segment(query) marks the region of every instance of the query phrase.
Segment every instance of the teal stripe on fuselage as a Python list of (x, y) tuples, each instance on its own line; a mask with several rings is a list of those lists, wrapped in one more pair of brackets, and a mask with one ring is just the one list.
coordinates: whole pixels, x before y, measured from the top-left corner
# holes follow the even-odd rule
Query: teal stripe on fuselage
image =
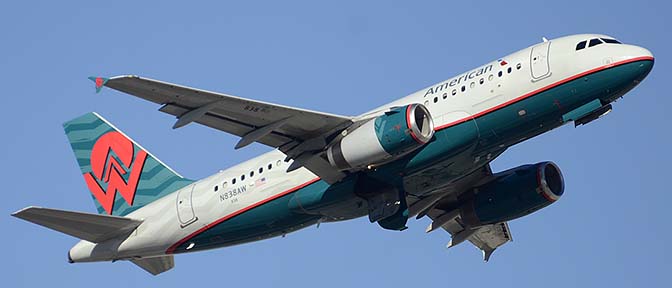
[[(465, 171), (473, 170), (492, 160), (482, 156), (479, 161), (474, 161), (481, 156), (489, 154), (496, 155), (506, 148), (519, 142), (563, 125), (562, 115), (595, 99), (601, 99), (605, 104), (624, 94), (635, 86), (651, 69), (653, 61), (643, 60), (612, 67), (589, 74), (537, 93), (519, 101), (459, 124), (436, 131), (434, 140), (404, 158), (379, 168), (374, 175), (381, 179), (388, 179), (400, 173), (407, 175), (420, 172), (441, 162), (446, 166), (442, 168), (443, 181), (448, 183), (463, 175)], [(412, 191), (416, 194), (429, 191), (431, 187), (426, 191)], [(525, 110), (524, 116), (519, 115), (520, 110)], [(452, 173), (449, 169), (456, 169)]]
[(194, 243), (194, 247), (188, 251), (194, 251), (210, 249), (269, 238), (281, 235), (301, 229), (316, 223), (322, 216), (296, 213), (289, 209), (289, 203), (293, 196), (299, 191), (303, 193), (320, 193), (329, 188), (329, 184), (321, 180), (283, 196), (258, 206), (242, 213), (234, 216), (203, 232), (191, 238), (184, 242), (175, 249), (172, 253), (177, 253), (186, 252), (188, 246)]
[[(470, 170), (481, 166), (488, 162), (474, 162), (474, 156), (491, 151), (495, 152), (503, 149), (500, 145), (509, 146), (519, 142), (521, 138), (529, 138), (564, 124), (561, 115), (595, 99), (601, 99), (605, 104), (621, 96), (635, 86), (651, 69), (653, 61), (645, 60), (624, 64), (592, 73), (551, 88), (471, 120), (437, 131), (433, 140), (424, 147), (401, 159), (379, 168), (376, 174), (380, 177), (398, 177), (399, 173), (406, 173), (431, 168), (433, 164), (466, 153), (470, 156), (466, 161), (460, 162), (445, 169)], [(318, 181), (294, 192), (237, 215), (193, 237), (176, 248), (175, 253), (185, 252), (188, 245), (194, 243), (194, 248), (189, 251), (208, 249), (238, 244), (276, 236), (303, 228), (316, 222), (321, 217), (294, 212), (289, 209), (289, 203), (293, 193), (321, 193), (329, 186), (324, 181)], [(453, 178), (445, 181), (450, 182), (463, 175), (456, 170)], [(522, 109), (527, 110), (524, 117), (517, 113)], [(559, 108), (556, 99), (560, 104)]]
[[(513, 145), (523, 139), (528, 139), (541, 133), (548, 131), (564, 124), (562, 115), (596, 99), (600, 99), (605, 105), (633, 88), (637, 82), (644, 78), (653, 65), (652, 61), (645, 60), (625, 64), (603, 70), (578, 78), (502, 108), (496, 111), (482, 116), (476, 119), (480, 134), (478, 151), (488, 150), (503, 144), (507, 146)], [(519, 111), (525, 111), (523, 116), (519, 116)]]

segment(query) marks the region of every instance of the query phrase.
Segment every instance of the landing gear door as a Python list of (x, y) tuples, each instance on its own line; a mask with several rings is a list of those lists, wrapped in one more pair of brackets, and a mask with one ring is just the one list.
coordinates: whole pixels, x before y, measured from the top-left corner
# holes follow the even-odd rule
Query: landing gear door
[(182, 228), (187, 226), (192, 223), (196, 222), (197, 218), (194, 211), (192, 201), (192, 195), (196, 185), (191, 185), (179, 190), (176, 201), (177, 209), (178, 219)]
[(545, 78), (551, 75), (550, 65), (549, 58), (550, 47), (551, 41), (546, 41), (532, 48), (530, 58), (531, 66), (531, 71), (532, 81), (535, 82)]

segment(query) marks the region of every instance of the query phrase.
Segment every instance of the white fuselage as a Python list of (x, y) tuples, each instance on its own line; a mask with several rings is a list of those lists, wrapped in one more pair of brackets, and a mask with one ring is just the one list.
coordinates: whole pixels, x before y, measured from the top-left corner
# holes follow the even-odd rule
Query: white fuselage
[[(290, 163), (284, 162), (286, 156), (277, 149), (198, 181), (131, 213), (127, 217), (145, 220), (127, 239), (97, 245), (83, 240), (71, 250), (70, 255), (75, 262), (83, 262), (158, 256), (166, 254), (177, 243), (216, 224), (259, 204), (276, 198), (299, 186), (315, 181), (318, 177), (303, 167), (291, 172), (286, 172)], [(410, 95), (372, 110), (358, 117), (362, 119), (378, 116), (393, 107), (417, 103), (424, 104), (431, 113), (436, 130), (489, 112), (550, 85), (562, 85), (564, 81), (595, 69), (639, 57), (652, 57), (650, 52), (643, 48), (630, 45), (616, 45), (604, 44), (576, 51), (575, 47), (580, 41), (598, 37), (608, 37), (601, 35), (575, 35), (540, 43), (501, 58), (416, 92)]]

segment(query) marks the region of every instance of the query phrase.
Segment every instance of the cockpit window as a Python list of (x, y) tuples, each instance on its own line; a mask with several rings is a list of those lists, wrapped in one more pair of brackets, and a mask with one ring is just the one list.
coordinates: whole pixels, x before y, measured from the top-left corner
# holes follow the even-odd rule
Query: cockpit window
[(603, 38), (600, 39), (606, 43), (611, 44), (622, 44), (622, 43), (615, 39)]
[(605, 43), (612, 44), (622, 44), (621, 42), (615, 39), (609, 38), (593, 38), (593, 39), (580, 42), (576, 45), (576, 51), (582, 50), (582, 49), (586, 48), (586, 44), (588, 44), (588, 47), (591, 47)]
[(589, 40), (589, 47), (592, 47), (603, 43), (600, 39), (596, 38)]

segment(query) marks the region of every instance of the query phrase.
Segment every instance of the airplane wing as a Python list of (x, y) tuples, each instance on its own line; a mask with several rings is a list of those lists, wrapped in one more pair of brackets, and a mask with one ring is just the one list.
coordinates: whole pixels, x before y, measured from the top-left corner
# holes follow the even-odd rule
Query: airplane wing
[(433, 221), (427, 228), (426, 231), (428, 233), (441, 228), (451, 234), (451, 241), (448, 243), (447, 248), (453, 247), (467, 240), (482, 251), (484, 259), (487, 262), (494, 251), (499, 247), (512, 240), (509, 228), (506, 222), (483, 226), (475, 229), (470, 229), (464, 225), (460, 217), (458, 207), (458, 196), (462, 193), (475, 186), (486, 181), (492, 176), (492, 171), (488, 163), (482, 167), (471, 173), (447, 187), (443, 187), (439, 192), (427, 197), (420, 199), (409, 199), (409, 211), (411, 216), (415, 215), (420, 218), (426, 215)]
[(242, 137), (235, 149), (258, 142), (281, 150), (297, 163), (292, 169), (304, 166), (328, 182), (333, 183), (345, 176), (332, 167), (321, 157), (316, 157), (315, 152), (325, 148), (329, 136), (353, 124), (352, 117), (342, 116), (252, 100), (224, 94), (197, 89), (136, 76), (125, 75), (110, 78), (90, 77), (96, 83), (97, 91), (104, 86), (162, 105), (160, 111), (178, 117), (173, 128), (178, 128), (193, 122)]

